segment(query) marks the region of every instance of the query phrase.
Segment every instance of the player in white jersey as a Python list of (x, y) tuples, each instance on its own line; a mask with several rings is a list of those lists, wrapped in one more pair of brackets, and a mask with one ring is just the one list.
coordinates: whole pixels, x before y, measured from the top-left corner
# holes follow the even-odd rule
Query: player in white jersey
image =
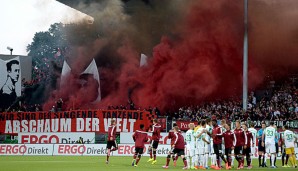
[(253, 122), (250, 123), (250, 128), (248, 128), (248, 131), (252, 133), (253, 139), (252, 143), (251, 141), (251, 145), (250, 148), (251, 146), (251, 151), (253, 155), (254, 156), (256, 152), (255, 147), (254, 143), (255, 145), (257, 142), (257, 133), (258, 131), (253, 127), (255, 126)]
[[(211, 164), (211, 168), (215, 168), (216, 167), (217, 163), (216, 155), (213, 147), (214, 146), (213, 141), (213, 139), (211, 135), (210, 137), (210, 150), (211, 148), (209, 155), (210, 153)], [(212, 134), (213, 127), (211, 118), (208, 118), (208, 121), (210, 122), (208, 122), (211, 129), (210, 132)]]
[(196, 147), (195, 152), (195, 169), (198, 169), (199, 168), (198, 164), (199, 166), (199, 156), (197, 148), (198, 147), (197, 144), (197, 136), (196, 138), (198, 130), (198, 129), (202, 127), (201, 125), (201, 121), (199, 119), (198, 124), (194, 129), (194, 133), (196, 140), (196, 144), (195, 142)]
[(294, 168), (297, 168), (297, 164), (295, 155), (295, 151), (294, 147), (295, 147), (294, 143), (297, 141), (297, 137), (296, 136), (292, 131), (288, 130), (288, 126), (286, 124), (284, 134), (282, 138), (285, 145), (286, 150), (286, 154), (290, 156), (289, 157), (291, 163)]
[(205, 150), (204, 152), (205, 148), (204, 145), (206, 141), (205, 136), (206, 136), (206, 132), (205, 128), (206, 126), (206, 122), (204, 120), (201, 122), (201, 126), (197, 131), (195, 135), (196, 137), (196, 155), (199, 157), (197, 157), (199, 165), (200, 170), (201, 169), (206, 168), (204, 167), (205, 165), (205, 157), (204, 159)]
[[(205, 157), (204, 155), (205, 159), (205, 166), (203, 167), (208, 168), (209, 158), (209, 154), (211, 151), (211, 137), (206, 133), (205, 139), (206, 141), (204, 145), (205, 147)], [(212, 129), (210, 125), (209, 125), (211, 121), (210, 117), (209, 119), (208, 117), (206, 120), (206, 129), (205, 127), (206, 132), (212, 133)]]
[(276, 129), (274, 127), (274, 122), (270, 122), (270, 126), (266, 128), (265, 128), (264, 132), (262, 136), (262, 146), (266, 147), (265, 148), (265, 152), (269, 155), (270, 153), (271, 157), (271, 168), (277, 168), (274, 166), (274, 162), (276, 155), (276, 150), (275, 143), (276, 133)]
[[(219, 126), (221, 126), (222, 134), (226, 132), (226, 127), (225, 129), (226, 121), (227, 120), (223, 119), (222, 118), (221, 123)], [(222, 150), (224, 154), (225, 148), (224, 139), (222, 136)], [(220, 167), (222, 164), (222, 160), (220, 157)]]
[[(196, 142), (194, 129), (195, 125), (192, 123), (189, 124), (189, 129), (186, 133), (185, 135), (186, 149), (186, 157), (187, 161), (188, 169), (195, 169), (195, 156)], [(191, 164), (190, 162), (191, 159)]]
[(281, 151), (282, 155), (281, 159), (282, 163), (282, 167), (290, 167), (288, 164), (289, 155), (286, 154), (285, 150), (284, 139), (283, 141), (284, 136), (285, 126), (282, 126), (282, 132), (280, 132), (280, 137), (282, 141), (281, 142)]

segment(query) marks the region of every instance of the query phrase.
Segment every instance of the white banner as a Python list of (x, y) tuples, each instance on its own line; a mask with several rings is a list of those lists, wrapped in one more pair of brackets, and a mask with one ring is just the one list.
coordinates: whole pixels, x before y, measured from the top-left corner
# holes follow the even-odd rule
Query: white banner
[(98, 83), (97, 93), (97, 97), (95, 101), (95, 102), (99, 102), (101, 99), (101, 94), (100, 83), (100, 79), (98, 70), (95, 60), (93, 59), (92, 61), (83, 73), (81, 73), (81, 75), (88, 74), (94, 75), (93, 76), (93, 77)]
[(80, 138), (81, 138), (84, 144), (94, 144), (95, 140), (95, 133), (93, 132), (72, 132), (62, 133), (58, 132), (60, 133), (19, 133), (18, 136), (18, 143), (25, 144), (50, 144), (54, 143), (59, 144), (73, 144), (78, 143)]
[(52, 155), (54, 145), (52, 144), (0, 144), (0, 155), (42, 155), (44, 156), (48, 155)]
[[(106, 145), (104, 144), (54, 144), (54, 150), (53, 155), (78, 155), (89, 156), (106, 155), (107, 151), (106, 150)], [(134, 144), (119, 144), (118, 146), (118, 150), (113, 152), (111, 155), (116, 156), (132, 156), (134, 153), (135, 148)], [(157, 155), (160, 156), (166, 156), (170, 149), (170, 145), (159, 145), (157, 151)], [(145, 145), (144, 152), (143, 156), (149, 156), (148, 151), (148, 146), (150, 145)]]
[(3, 61), (5, 60), (0, 60), (0, 107), (4, 110), (8, 109), (12, 104), (16, 101), (17, 97), (21, 96), (21, 76), (20, 61), (19, 57), (15, 57), (15, 58), (9, 60)]
[[(93, 91), (94, 95), (97, 95), (94, 100), (94, 102), (99, 102), (101, 99), (100, 79), (100, 78), (97, 66), (95, 60), (93, 59), (89, 65), (80, 75), (80, 77), (78, 81), (82, 87), (89, 85), (87, 84), (92, 84), (91, 81), (95, 80), (97, 84), (96, 90), (97, 92)], [(69, 75), (72, 71), (70, 70), (72, 70), (66, 61), (64, 61), (61, 75), (61, 79), (60, 86), (64, 85), (66, 83), (67, 75)], [(93, 79), (90, 79), (91, 78)]]
[(145, 54), (141, 54), (140, 63), (140, 67), (148, 65), (148, 58)]
[[(134, 142), (132, 138), (133, 133), (127, 133), (121, 132), (120, 135), (120, 144), (134, 144)], [(170, 141), (172, 140), (168, 139), (168, 133), (160, 133), (161, 138), (160, 139), (159, 144), (170, 144)], [(151, 139), (152, 133), (148, 133), (149, 138)], [(185, 136), (185, 133), (182, 133), (183, 136)]]

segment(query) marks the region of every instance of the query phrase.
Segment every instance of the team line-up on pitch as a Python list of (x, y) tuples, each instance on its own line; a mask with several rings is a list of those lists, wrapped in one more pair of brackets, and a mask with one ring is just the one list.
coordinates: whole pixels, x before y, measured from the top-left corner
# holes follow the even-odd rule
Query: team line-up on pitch
[[(297, 168), (295, 149), (295, 143), (298, 141), (296, 135), (291, 131), (287, 125), (283, 127), (283, 131), (279, 133), (273, 121), (268, 126), (264, 123), (262, 123), (262, 128), (258, 131), (254, 128), (254, 124), (251, 124), (249, 129), (247, 123), (241, 123), (238, 119), (235, 123), (235, 129), (231, 131), (231, 124), (226, 122), (225, 120), (221, 120), (221, 125), (218, 125), (217, 120), (206, 119), (206, 120), (199, 121), (197, 127), (193, 124), (189, 124), (189, 129), (186, 133), (185, 138), (182, 134), (178, 126), (174, 125), (168, 136), (171, 141), (170, 145), (171, 149), (168, 153), (166, 160), (166, 164), (162, 167), (166, 169), (169, 168), (169, 163), (172, 159), (175, 167), (178, 157), (181, 157), (184, 165), (183, 169), (205, 169), (209, 168), (209, 155), (211, 159), (211, 168), (218, 170), (222, 169), (222, 162), (225, 162), (225, 169), (231, 169), (235, 158), (238, 162), (238, 166), (237, 169), (244, 169), (244, 159), (246, 158), (247, 169), (252, 169), (251, 155), (255, 150), (255, 146), (258, 146), (259, 160), (259, 167), (267, 167), (267, 159), (270, 155), (270, 168), (277, 168), (276, 164), (277, 154), (279, 150), (279, 142), (281, 142), (282, 152), (282, 161), (283, 167), (290, 167), (288, 164), (288, 159), (293, 167)], [(148, 132), (152, 132), (152, 138), (148, 139), (148, 133), (144, 131), (144, 125), (140, 125), (140, 129), (135, 132), (132, 137), (135, 142), (135, 153), (133, 156), (132, 166), (137, 167), (144, 151), (145, 143), (150, 141), (149, 151), (150, 157), (148, 162), (157, 163), (156, 152), (159, 142), (161, 125), (157, 123), (157, 119), (153, 119), (152, 129)], [(107, 149), (108, 149), (106, 162), (108, 165), (110, 156), (112, 151), (117, 151), (118, 146), (115, 140), (116, 138), (116, 124), (115, 120), (112, 120), (108, 133)], [(258, 145), (254, 143), (258, 141)]]

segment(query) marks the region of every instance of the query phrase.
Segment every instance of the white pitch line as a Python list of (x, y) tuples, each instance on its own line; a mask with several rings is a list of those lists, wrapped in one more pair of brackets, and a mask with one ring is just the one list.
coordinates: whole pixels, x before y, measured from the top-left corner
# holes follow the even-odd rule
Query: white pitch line
[(53, 160), (49, 161), (4, 161), (3, 159), (3, 162), (35, 162), (33, 163), (38, 162), (53, 162), (68, 163), (74, 162), (77, 163), (99, 163), (97, 162), (91, 162), (77, 161), (51, 161)]

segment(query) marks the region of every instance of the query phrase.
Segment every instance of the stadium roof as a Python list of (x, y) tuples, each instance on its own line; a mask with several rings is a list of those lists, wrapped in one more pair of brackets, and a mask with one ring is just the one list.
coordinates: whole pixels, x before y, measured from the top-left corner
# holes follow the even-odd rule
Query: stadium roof
[[(87, 4), (85, 5), (95, 2), (102, 2), (107, 0), (57, 0), (57, 1), (66, 5), (72, 8), (82, 12), (93, 17), (91, 13), (90, 15), (90, 11), (89, 11), (84, 7), (81, 5), (78, 4)], [(153, 0), (140, 0), (142, 1), (146, 4), (151, 4), (149, 3)], [(134, 1), (132, 0), (120, 0), (123, 2), (127, 4), (127, 3), (131, 1), (132, 2)]]
[(93, 2), (97, 2), (102, 0), (56, 0), (59, 2), (64, 4), (68, 6), (84, 13), (88, 15), (90, 15), (90, 13), (88, 12), (89, 11), (83, 8), (80, 8), (79, 4), (83, 3), (84, 4), (89, 4)]

